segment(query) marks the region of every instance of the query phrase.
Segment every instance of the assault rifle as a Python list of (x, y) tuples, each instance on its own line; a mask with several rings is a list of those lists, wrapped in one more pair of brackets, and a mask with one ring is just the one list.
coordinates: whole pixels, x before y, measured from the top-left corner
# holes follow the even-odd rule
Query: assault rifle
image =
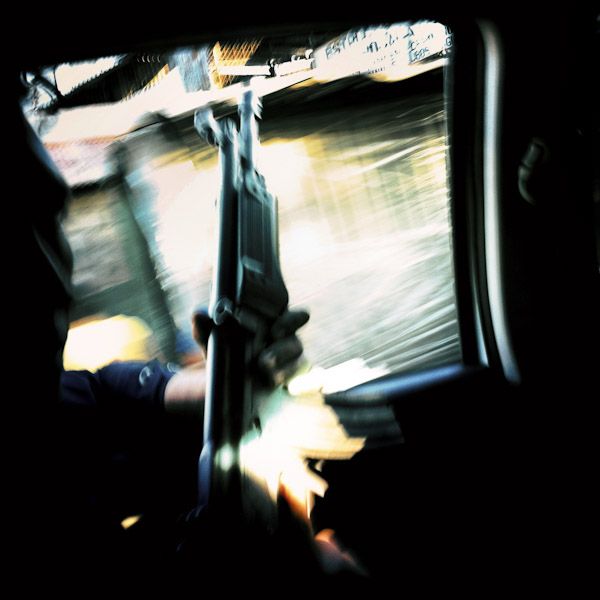
[(257, 498), (262, 492), (249, 484), (241, 466), (240, 454), (243, 441), (254, 432), (260, 434), (261, 421), (256, 408), (256, 398), (264, 386), (257, 374), (256, 360), (267, 340), (271, 326), (288, 308), (288, 294), (281, 272), (279, 257), (278, 207), (276, 198), (267, 191), (265, 181), (257, 168), (255, 155), (259, 144), (257, 120), (261, 116), (262, 102), (249, 88), (243, 95), (238, 110), (240, 125), (238, 130), (232, 118), (216, 120), (210, 109), (198, 110), (195, 115), (195, 125), (198, 132), (206, 141), (218, 147), (222, 177), (220, 196), (217, 201), (218, 221), (218, 251), (212, 284), (209, 315), (212, 320), (207, 350), (207, 386), (204, 428), (204, 445), (199, 468), (199, 486), (200, 504), (211, 512), (222, 515), (230, 523), (247, 520), (249, 508), (268, 522), (272, 517), (264, 515), (273, 509), (266, 498)]
[[(369, 393), (333, 397), (329, 407), (320, 391), (292, 395), (287, 388), (262, 381), (259, 359), (265, 347), (273, 348), (273, 329), (296, 311), (288, 311), (288, 294), (279, 263), (278, 200), (269, 193), (254, 156), (259, 144), (257, 120), (261, 113), (261, 101), (249, 89), (239, 102), (239, 132), (232, 118), (216, 120), (210, 110), (197, 111), (194, 122), (201, 137), (218, 146), (222, 173), (221, 191), (217, 203), (219, 225), (217, 258), (213, 276), (210, 305), (203, 451), (199, 463), (199, 500), (197, 513), (210, 532), (203, 528), (198, 538), (202, 556), (209, 559), (214, 569), (223, 569), (228, 577), (232, 564), (255, 577), (254, 567), (263, 564), (281, 574), (321, 574), (305, 529), (295, 527), (300, 520), (289, 518), (292, 501), (298, 501), (294, 513), (308, 515), (311, 492), (323, 496), (327, 485), (315, 469), (321, 460), (349, 458), (361, 450), (368, 436), (397, 440), (399, 432), (392, 408), (380, 396)], [(306, 493), (305, 502), (291, 490), (291, 480), (297, 476), (300, 484), (295, 491)], [(304, 324), (300, 320), (291, 331)], [(342, 425), (344, 409), (348, 417)], [(282, 489), (285, 501), (280, 503)]]

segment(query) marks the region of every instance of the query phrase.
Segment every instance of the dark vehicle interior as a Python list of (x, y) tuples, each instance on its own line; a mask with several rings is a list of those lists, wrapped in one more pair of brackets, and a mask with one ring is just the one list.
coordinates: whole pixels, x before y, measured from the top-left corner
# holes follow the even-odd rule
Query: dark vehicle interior
[[(368, 14), (305, 23), (254, 16), (245, 20), (153, 19), (139, 18), (132, 26), (113, 12), (107, 23), (37, 26), (21, 39), (10, 61), (16, 148), (4, 162), (20, 175), (14, 204), (19, 231), (10, 243), (18, 274), (5, 285), (19, 310), (17, 344), (26, 339), (28, 356), (17, 357), (24, 385), (15, 401), (18, 445), (8, 457), (16, 471), (10, 494), (15, 513), (7, 515), (17, 540), (7, 548), (27, 586), (65, 586), (85, 564), (87, 592), (107, 583), (110, 560), (79, 527), (78, 514), (68, 512), (60, 486), (65, 476), (70, 490), (77, 483), (56, 464), (65, 449), (57, 422), (62, 352), (69, 326), (71, 254), (61, 231), (60, 218), (68, 192), (20, 108), (21, 73), (47, 65), (148, 49), (183, 46), (253, 31), (293, 36), (306, 29), (349, 30), (361, 24), (429, 19), (446, 24), (453, 34), (452, 58), (443, 79), (447, 118), (450, 217), (459, 356), (410, 371), (390, 372), (329, 395), (327, 400), (342, 422), (363, 432), (380, 409), (402, 433), (393, 443), (369, 444), (349, 458), (324, 460), (319, 472), (329, 485), (322, 504), (316, 503), (313, 520), (333, 529), (369, 575), (334, 580), (332, 591), (385, 584), (392, 593), (416, 589), (423, 594), (447, 591), (537, 594), (559, 590), (573, 598), (591, 572), (595, 422), (592, 411), (598, 396), (600, 277), (600, 219), (598, 99), (598, 15), (584, 9), (567, 14), (471, 14), (446, 10), (436, 14)], [(159, 582), (175, 586), (180, 575), (206, 591), (213, 575), (220, 590), (266, 592), (289, 593), (307, 582), (306, 567), (292, 538), (283, 544), (285, 558), (247, 561), (210, 538), (216, 564), (204, 570), (202, 561), (178, 566)], [(139, 565), (129, 574), (119, 566), (119, 581), (135, 586), (159, 585), (156, 570), (146, 574)], [(295, 108), (283, 105), (281, 118), (294, 119)], [(335, 96), (329, 109), (334, 113), (342, 101)], [(375, 331), (362, 330), (365, 343)], [(332, 337), (326, 330), (314, 335)]]

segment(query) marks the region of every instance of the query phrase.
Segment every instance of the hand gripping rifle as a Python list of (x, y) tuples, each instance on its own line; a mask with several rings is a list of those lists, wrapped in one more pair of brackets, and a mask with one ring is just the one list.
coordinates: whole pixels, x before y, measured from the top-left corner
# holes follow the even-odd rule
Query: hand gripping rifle
[[(257, 122), (262, 104), (251, 89), (243, 94), (238, 110), (240, 126), (239, 133), (232, 118), (216, 121), (210, 109), (196, 111), (195, 125), (199, 134), (210, 143), (218, 146), (222, 173), (221, 193), (217, 201), (218, 219), (218, 253), (213, 277), (209, 313), (212, 320), (207, 352), (207, 388), (205, 404), (204, 445), (199, 465), (200, 504), (212, 514), (221, 515), (229, 524), (248, 519), (248, 496), (257, 491), (250, 490), (240, 462), (240, 451), (243, 440), (253, 428), (261, 429), (254, 402), (261, 384), (256, 372), (256, 358), (264, 347), (271, 325), (288, 307), (288, 293), (280, 270), (279, 255), (277, 200), (267, 191), (264, 179), (258, 172), (255, 161), (255, 151), (259, 143)], [(269, 503), (255, 498), (257, 503), (252, 510), (264, 515)]]

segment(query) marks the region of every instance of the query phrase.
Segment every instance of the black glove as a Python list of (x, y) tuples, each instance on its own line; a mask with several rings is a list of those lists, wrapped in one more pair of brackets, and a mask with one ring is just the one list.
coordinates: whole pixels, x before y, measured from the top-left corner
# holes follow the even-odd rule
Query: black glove
[(271, 328), (266, 348), (260, 354), (258, 358), (258, 366), (262, 374), (267, 377), (269, 384), (279, 385), (291, 377), (298, 369), (302, 361), (303, 353), (303, 345), (296, 332), (309, 321), (309, 313), (303, 310), (285, 311), (282, 316), (277, 319)]
[[(268, 333), (266, 347), (258, 357), (257, 365), (260, 372), (271, 385), (279, 385), (294, 374), (301, 363), (303, 355), (303, 345), (296, 334), (297, 330), (307, 323), (309, 319), (309, 313), (303, 310), (286, 310), (273, 324)], [(198, 310), (193, 316), (193, 334), (196, 341), (205, 352), (211, 330), (214, 324), (207, 312)]]

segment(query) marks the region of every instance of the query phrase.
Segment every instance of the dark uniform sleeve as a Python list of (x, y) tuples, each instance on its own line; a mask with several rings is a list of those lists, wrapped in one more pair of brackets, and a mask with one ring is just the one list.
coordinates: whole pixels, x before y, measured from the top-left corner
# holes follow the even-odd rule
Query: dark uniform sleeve
[(64, 371), (62, 380), (63, 437), (72, 478), (89, 497), (89, 507), (103, 516), (120, 519), (137, 514), (179, 514), (182, 506), (187, 507), (197, 492), (196, 474), (198, 457), (203, 439), (196, 423), (188, 424), (185, 419), (178, 419), (164, 410), (164, 393), (166, 385), (174, 373), (157, 361), (145, 362), (117, 362), (95, 371)]
[(62, 378), (62, 400), (65, 405), (76, 407), (94, 407), (98, 409), (113, 412), (137, 410), (142, 411), (164, 411), (164, 393), (167, 383), (174, 373), (157, 361), (143, 362), (116, 362), (102, 368), (95, 372), (85, 371), (64, 371)]

